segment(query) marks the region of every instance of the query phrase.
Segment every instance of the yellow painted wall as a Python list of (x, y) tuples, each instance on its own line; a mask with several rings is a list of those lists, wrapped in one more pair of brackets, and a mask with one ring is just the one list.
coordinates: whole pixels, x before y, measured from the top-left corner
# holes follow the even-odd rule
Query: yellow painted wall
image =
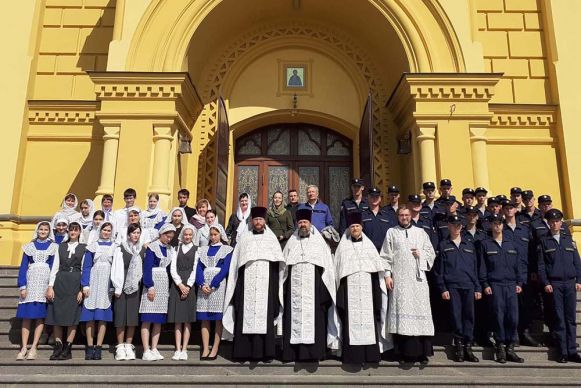
[(551, 103), (551, 95), (547, 72), (547, 53), (540, 4), (542, 0), (472, 0), (476, 14), (475, 20), (477, 31), (474, 38), (482, 44), (485, 64), (485, 72), (504, 72), (504, 77), (498, 84), (493, 103)]

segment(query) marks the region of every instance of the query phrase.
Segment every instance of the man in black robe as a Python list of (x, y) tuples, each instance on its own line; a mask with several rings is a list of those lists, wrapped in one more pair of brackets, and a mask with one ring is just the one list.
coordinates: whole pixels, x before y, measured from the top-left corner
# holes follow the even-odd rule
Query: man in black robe
[(282, 278), (285, 266), (284, 258), (277, 238), (265, 224), (267, 209), (263, 207), (253, 207), (251, 211), (251, 231), (242, 235), (239, 239), (233, 254), (228, 278), (225, 301), (225, 310), (223, 320), (224, 330), (223, 337), (228, 340), (233, 338), (233, 358), (238, 360), (269, 361), (275, 357), (276, 351), (276, 327), (282, 320)]
[(381, 357), (381, 353), (392, 348), (393, 344), (391, 336), (387, 332), (386, 322), (388, 301), (387, 289), (384, 280), (384, 264), (371, 240), (365, 236), (362, 230), (362, 215), (358, 212), (353, 212), (348, 215), (348, 227), (341, 240), (335, 254), (336, 273), (338, 284), (336, 300), (338, 314), (341, 321), (341, 350), (343, 363), (350, 364), (379, 363)]
[(286, 262), (286, 267), (284, 278), (283, 351), (283, 361), (317, 361), (325, 359), (327, 348), (337, 349), (338, 345), (337, 329), (335, 318), (334, 302), (336, 290), (333, 262), (330, 250), (322, 236), (311, 224), (312, 209), (298, 209), (297, 214), (298, 228), (288, 241), (283, 252)]

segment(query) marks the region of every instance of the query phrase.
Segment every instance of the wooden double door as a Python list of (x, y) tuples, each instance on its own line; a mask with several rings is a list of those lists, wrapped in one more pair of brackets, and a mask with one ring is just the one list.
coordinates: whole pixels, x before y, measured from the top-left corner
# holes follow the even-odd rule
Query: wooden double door
[(299, 194), (299, 202), (305, 202), (307, 186), (313, 184), (319, 187), (320, 199), (329, 205), (337, 224), (342, 199), (349, 194), (349, 188), (352, 175), (352, 141), (329, 129), (307, 124), (285, 124), (270, 126), (258, 129), (236, 140), (236, 183), (234, 203), (237, 203), (238, 195), (244, 192), (250, 194), (253, 205), (269, 206), (273, 194), (277, 191), (283, 192), (286, 202), (288, 189), (296, 189)]

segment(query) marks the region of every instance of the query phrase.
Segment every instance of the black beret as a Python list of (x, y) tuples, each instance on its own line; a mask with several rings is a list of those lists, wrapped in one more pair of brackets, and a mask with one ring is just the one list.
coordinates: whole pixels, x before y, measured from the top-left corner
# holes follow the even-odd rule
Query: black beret
[(296, 211), (296, 218), (297, 222), (302, 220), (306, 220), (310, 222), (312, 217), (312, 210), (307, 208), (301, 208)]
[(267, 212), (267, 208), (263, 207), (252, 207), (251, 210), (251, 218), (266, 218)]

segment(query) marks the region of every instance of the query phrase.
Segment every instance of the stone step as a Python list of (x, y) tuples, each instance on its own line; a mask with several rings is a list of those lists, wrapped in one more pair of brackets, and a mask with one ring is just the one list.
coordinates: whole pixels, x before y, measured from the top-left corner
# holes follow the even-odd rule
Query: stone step
[(176, 362), (168, 359), (154, 362), (146, 362), (139, 360), (118, 362), (111, 359), (105, 359), (98, 361), (73, 360), (56, 362), (47, 360), (16, 361), (10, 360), (0, 360), (0, 369), (9, 370), (11, 374), (22, 375), (44, 374), (49, 375), (74, 373), (75, 370), (88, 376), (113, 374), (118, 375), (144, 375), (149, 374), (178, 375), (234, 375), (238, 377), (262, 375), (278, 376), (291, 375), (296, 376), (309, 375), (315, 372), (320, 375), (344, 376), (345, 372), (356, 373), (366, 376), (416, 376), (424, 374), (435, 376), (460, 376), (484, 377), (501, 375), (507, 377), (537, 377), (546, 378), (567, 376), (569, 379), (578, 381), (581, 376), (580, 364), (559, 364), (555, 362), (530, 362), (521, 364), (509, 363), (503, 365), (493, 361), (485, 360), (478, 363), (453, 363), (449, 361), (432, 361), (428, 366), (422, 367), (409, 364), (400, 366), (397, 362), (382, 361), (379, 365), (372, 366), (363, 370), (358, 366), (342, 365), (339, 361), (331, 360), (321, 362), (317, 365), (313, 364), (298, 365), (276, 361), (269, 363), (235, 363), (218, 357), (215, 361), (206, 361), (192, 360)]
[(0, 287), (0, 298), (4, 298), (9, 297), (18, 298), (19, 294), (19, 291), (16, 286), (15, 282), (12, 287)]
[(12, 289), (16, 290), (17, 280), (17, 276), (13, 276), (9, 275), (11, 276), (0, 276), (0, 288), (12, 288)]
[(17, 275), (19, 270), (19, 266), (9, 266), (4, 265), (0, 266), (0, 276), (5, 275)]
[[(292, 374), (272, 376), (268, 375), (258, 375), (204, 374), (186, 375), (182, 373), (176, 375), (164, 374), (147, 374), (133, 375), (107, 374), (91, 376), (91, 383), (129, 387), (152, 387), (195, 386), (230, 387), (234, 385), (247, 387), (256, 386), (295, 386), (320, 388), (322, 386), (378, 386), (382, 387), (425, 386), (447, 387), (454, 386), (480, 386), (484, 387), (493, 386), (578, 386), (578, 382), (563, 376), (547, 378), (539, 377), (519, 376), (517, 380), (501, 376), (491, 376), (475, 377), (463, 375), (435, 376), (430, 374), (431, 369), (424, 369), (409, 376), (403, 375), (381, 376), (368, 376), (363, 373), (344, 373), (340, 375), (310, 374)], [(12, 374), (0, 375), (0, 385), (40, 385), (44, 387), (83, 386), (87, 385), (87, 376), (83, 374), (76, 374), (74, 370), (69, 374), (58, 374), (50, 373), (50, 380), (44, 375), (18, 375)], [(58, 381), (58, 384), (51, 384), (50, 381)], [(181, 369), (197, 369), (185, 367)]]
[[(543, 347), (541, 348), (535, 348), (522, 346), (516, 348), (517, 353), (528, 362), (540, 362), (544, 361), (555, 360), (558, 355), (556, 349)], [(434, 346), (434, 356), (431, 360), (438, 361), (453, 361), (453, 349), (449, 346)], [(13, 360), (21, 347), (17, 344), (4, 344), (0, 343), (0, 360)], [(482, 360), (494, 360), (492, 348), (473, 347), (474, 353)], [(40, 345), (38, 349), (38, 360), (47, 360), (53, 351), (53, 347), (48, 345)], [(85, 346), (81, 344), (75, 344), (73, 347), (73, 360), (82, 360), (84, 357), (84, 352)], [(173, 345), (165, 344), (158, 346), (158, 350), (167, 358), (171, 357), (175, 349)], [(103, 344), (103, 358), (114, 359), (115, 345), (111, 345)], [(199, 344), (191, 344), (188, 348), (190, 358), (194, 359), (199, 357), (199, 353), (201, 348)], [(224, 343), (222, 348), (225, 354), (229, 354), (231, 350), (229, 343)], [(143, 350), (141, 346), (137, 344), (136, 351), (139, 358), (142, 356)]]

